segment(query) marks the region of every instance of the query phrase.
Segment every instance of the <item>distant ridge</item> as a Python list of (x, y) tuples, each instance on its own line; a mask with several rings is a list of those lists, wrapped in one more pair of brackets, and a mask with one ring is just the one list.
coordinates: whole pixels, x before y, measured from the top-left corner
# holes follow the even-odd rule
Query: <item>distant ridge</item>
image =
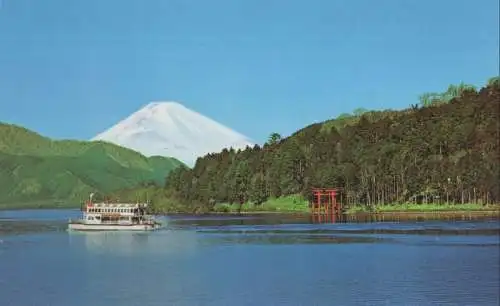
[(105, 131), (95, 136), (92, 141), (101, 140), (113, 143), (139, 152), (147, 156), (164, 156), (173, 157), (183, 162), (189, 166), (193, 166), (197, 158), (206, 154), (219, 152), (224, 148), (243, 149), (247, 146), (255, 145), (249, 138), (203, 115), (188, 108), (177, 102), (170, 101), (168, 102), (152, 102)]

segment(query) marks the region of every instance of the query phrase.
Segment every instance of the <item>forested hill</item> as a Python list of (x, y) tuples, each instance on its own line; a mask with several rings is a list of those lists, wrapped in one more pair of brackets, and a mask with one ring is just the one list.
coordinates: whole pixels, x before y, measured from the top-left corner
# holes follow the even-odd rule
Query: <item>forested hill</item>
[(490, 80), (487, 86), (479, 90), (465, 86), (452, 87), (444, 94), (429, 94), (421, 96), (421, 104), (402, 111), (358, 112), (358, 114), (308, 126), (285, 139), (280, 139), (278, 134), (271, 135), (270, 140), (262, 148), (258, 146), (237, 152), (229, 150), (199, 158), (193, 170), (181, 167), (171, 172), (167, 179), (166, 189), (181, 202), (209, 210), (216, 203), (225, 202), (234, 203), (249, 201), (262, 204), (268, 198), (301, 193), (308, 197), (311, 187), (340, 187), (344, 189), (343, 200), (349, 205), (373, 205), (414, 201), (419, 202), (492, 203), (500, 203), (499, 154), (500, 84), (496, 78)]
[(152, 182), (163, 183), (165, 175), (171, 170), (182, 164), (178, 159), (162, 157), (146, 157), (137, 152), (110, 143), (67, 140), (53, 140), (19, 126), (0, 123), (0, 208), (47, 207), (76, 205), (88, 197), (91, 192), (97, 193), (97, 197), (115, 190)]

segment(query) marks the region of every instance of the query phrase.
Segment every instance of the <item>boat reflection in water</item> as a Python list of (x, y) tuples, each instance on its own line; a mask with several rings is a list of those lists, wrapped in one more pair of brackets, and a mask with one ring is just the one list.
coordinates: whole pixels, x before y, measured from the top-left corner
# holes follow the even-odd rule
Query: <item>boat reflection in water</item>
[(198, 242), (195, 233), (189, 231), (164, 229), (151, 232), (136, 232), (114, 231), (76, 232), (69, 233), (70, 244), (78, 249), (82, 248), (91, 253), (121, 255), (130, 256), (150, 254), (158, 254), (187, 253), (192, 252), (196, 249)]

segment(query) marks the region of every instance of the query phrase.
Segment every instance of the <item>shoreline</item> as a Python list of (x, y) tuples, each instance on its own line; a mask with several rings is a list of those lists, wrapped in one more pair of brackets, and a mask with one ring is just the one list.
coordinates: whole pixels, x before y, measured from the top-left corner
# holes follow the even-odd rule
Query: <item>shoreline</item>
[(14, 211), (33, 210), (41, 210), (39, 211), (48, 210), (80, 210), (80, 206), (75, 207), (71, 206), (63, 207), (59, 206), (49, 207), (40, 207), (34, 206), (32, 207), (28, 206), (25, 206), (21, 207), (0, 207), (0, 212), (5, 211)]
[[(431, 211), (420, 211), (410, 210), (404, 211), (390, 211), (368, 212), (349, 212), (340, 215), (348, 218), (351, 217), (370, 216), (385, 217), (434, 217), (436, 216), (445, 218), (454, 217), (461, 217), (465, 216), (470, 217), (492, 217), (500, 219), (500, 210), (453, 210)], [(314, 215), (308, 211), (303, 212), (299, 211), (243, 211), (239, 212), (215, 212), (193, 213), (183, 213), (179, 212), (175, 213), (158, 213), (159, 216), (177, 215), (212, 216), (241, 216), (264, 215), (277, 215), (300, 216), (318, 216), (317, 214)], [(325, 214), (320, 214), (319, 216), (325, 216)]]
[(356, 212), (345, 215), (348, 216), (364, 216), (362, 215), (370, 216), (393, 217), (400, 217), (405, 216), (418, 218), (419, 217), (425, 218), (428, 217), (441, 217), (445, 218), (458, 217), (491, 217), (500, 218), (500, 210), (455, 210), (451, 211), (450, 210), (446, 211), (392, 211), (370, 212)]
[[(442, 219), (459, 218), (487, 218), (500, 219), (500, 206), (495, 206), (482, 209), (461, 209), (458, 205), (457, 209), (417, 210), (415, 208), (394, 210), (389, 210), (359, 211), (347, 211), (339, 215), (342, 219), (374, 217), (375, 218), (394, 218), (392, 219), (407, 218), (413, 219), (416, 218)], [(197, 212), (187, 211), (183, 212), (179, 211), (175, 212), (155, 212), (154, 215), (161, 216), (191, 215), (192, 216), (260, 216), (266, 215), (273, 216), (277, 216), (281, 215), (285, 216), (308, 217), (323, 217), (327, 215), (323, 214), (313, 214), (308, 210), (242, 210), (241, 212), (235, 211), (224, 211)], [(35, 206), (31, 207), (26, 205), (21, 207), (10, 207), (0, 206), (0, 214), (2, 211), (45, 210), (79, 210), (79, 207), (71, 206), (66, 207), (56, 206), (52, 207), (46, 206)]]

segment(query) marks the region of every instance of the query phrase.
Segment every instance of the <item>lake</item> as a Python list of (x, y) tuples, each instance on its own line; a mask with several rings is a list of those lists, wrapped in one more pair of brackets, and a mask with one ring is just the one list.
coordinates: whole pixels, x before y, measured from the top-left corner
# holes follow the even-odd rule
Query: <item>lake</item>
[(230, 216), (178, 216), (161, 218), (169, 223), (165, 229), (148, 233), (71, 233), (66, 231), (66, 219), (78, 216), (79, 210), (24, 210), (20, 211), (0, 211), (0, 305), (73, 305), (229, 305), (450, 305), (499, 305), (500, 269), (499, 220), (480, 220), (448, 221), (313, 223), (308, 218), (286, 215)]

